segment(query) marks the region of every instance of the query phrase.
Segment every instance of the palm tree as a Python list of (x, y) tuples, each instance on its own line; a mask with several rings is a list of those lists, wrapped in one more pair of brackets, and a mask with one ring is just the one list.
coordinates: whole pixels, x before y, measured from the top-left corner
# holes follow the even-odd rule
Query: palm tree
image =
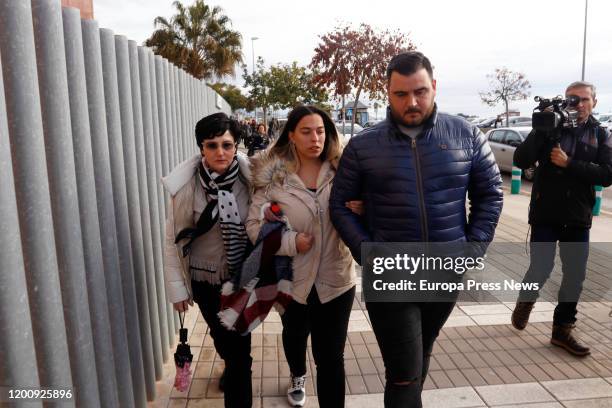
[(154, 25), (156, 29), (150, 38), (146, 40), (145, 45), (152, 48), (155, 54), (161, 55), (199, 79), (221, 78), (228, 75), (235, 76), (235, 64), (243, 61), (242, 47), (242, 35), (237, 31), (233, 31), (230, 27), (231, 21), (223, 12), (222, 8), (217, 6), (211, 7), (205, 4), (203, 0), (198, 0), (191, 6), (185, 7), (179, 0), (172, 3), (178, 12), (169, 21), (165, 18), (160, 16), (155, 18)]

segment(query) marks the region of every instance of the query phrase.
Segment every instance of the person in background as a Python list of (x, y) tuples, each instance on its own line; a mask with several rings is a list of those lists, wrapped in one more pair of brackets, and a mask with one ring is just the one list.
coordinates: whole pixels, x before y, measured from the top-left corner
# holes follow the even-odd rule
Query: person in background
[[(554, 311), (551, 344), (562, 348), (574, 355), (581, 357), (590, 355), (590, 349), (571, 334), (575, 326), (578, 302), (586, 274), (587, 261), (589, 253), (589, 234), (592, 222), (592, 211), (595, 201), (594, 185), (608, 186), (612, 185), (612, 140), (608, 131), (591, 114), (597, 102), (595, 86), (587, 82), (579, 81), (569, 85), (566, 90), (566, 97), (574, 96), (577, 101), (578, 127), (557, 129), (559, 140), (554, 140), (545, 133), (535, 130), (530, 133), (525, 141), (515, 150), (513, 160), (519, 168), (526, 169), (537, 164), (529, 209), (529, 223), (531, 227), (531, 238), (530, 265), (523, 279), (523, 283), (537, 283), (540, 290), (550, 275), (555, 263), (556, 244), (558, 241), (563, 276), (558, 296), (558, 303)], [(526, 326), (539, 292), (522, 290), (510, 321), (516, 329), (523, 330)]]

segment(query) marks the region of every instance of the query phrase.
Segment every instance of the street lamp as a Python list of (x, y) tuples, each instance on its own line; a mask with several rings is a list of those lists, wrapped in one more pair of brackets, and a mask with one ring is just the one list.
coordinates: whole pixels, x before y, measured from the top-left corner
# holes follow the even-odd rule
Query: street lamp
[[(255, 60), (254, 45), (254, 41), (260, 39), (257, 37), (251, 37), (252, 45), (252, 76), (254, 79)], [(255, 120), (257, 123), (257, 118), (256, 114), (257, 114), (256, 106), (254, 108), (254, 112)]]
[(588, 0), (585, 0), (585, 17), (584, 30), (583, 49), (582, 70), (582, 75), (581, 80), (584, 81), (585, 77), (585, 62), (586, 48), (587, 28), (588, 3)]

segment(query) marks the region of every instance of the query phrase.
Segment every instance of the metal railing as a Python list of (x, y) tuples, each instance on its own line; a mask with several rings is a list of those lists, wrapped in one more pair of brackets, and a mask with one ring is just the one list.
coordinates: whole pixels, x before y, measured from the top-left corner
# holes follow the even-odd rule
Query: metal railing
[[(169, 359), (179, 320), (166, 299), (163, 277), (163, 228), (168, 200), (158, 180), (176, 165), (196, 151), (192, 129), (199, 118), (215, 111), (231, 112), (228, 104), (206, 85), (145, 48), (107, 29), (100, 29), (94, 20), (81, 20), (78, 9), (61, 8), (59, 0), (0, 0), (0, 207), (0, 386), (15, 388), (33, 387), (72, 388), (75, 397), (64, 405), (83, 407), (142, 407), (155, 398), (155, 381), (162, 378), (162, 364)], [(39, 402), (23, 402), (24, 406), (41, 406)]]

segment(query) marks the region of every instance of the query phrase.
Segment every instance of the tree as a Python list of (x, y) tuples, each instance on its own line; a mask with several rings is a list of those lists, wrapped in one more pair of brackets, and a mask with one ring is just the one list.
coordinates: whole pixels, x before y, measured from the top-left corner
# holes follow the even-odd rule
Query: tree
[[(354, 90), (355, 98), (353, 112), (355, 112), (362, 92), (367, 92), (371, 99), (383, 99), (386, 86), (386, 67), (389, 61), (393, 56), (416, 48), (407, 36), (397, 31), (392, 32), (388, 30), (380, 32), (375, 30), (367, 24), (362, 23), (358, 29), (353, 29), (350, 25), (338, 26), (331, 32), (320, 37), (320, 42), (310, 63), (310, 68), (317, 71), (314, 80), (317, 85), (332, 88), (334, 96), (340, 97), (344, 109), (344, 96)], [(351, 134), (353, 134), (355, 117), (353, 113), (351, 124)]]
[(256, 65), (256, 68), (253, 73), (249, 74), (245, 65), (243, 68), (243, 78), (245, 82), (245, 86), (249, 88), (249, 94), (248, 98), (253, 107), (262, 107), (264, 118), (264, 122), (267, 122), (267, 112), (269, 108), (273, 103), (270, 90), (272, 87), (272, 82), (270, 72), (264, 67), (264, 61), (262, 57), (258, 57)]
[(246, 109), (248, 104), (247, 97), (243, 95), (240, 89), (235, 86), (231, 84), (221, 83), (216, 83), (214, 84), (209, 84), (209, 86), (224, 98), (228, 103), (234, 111), (240, 109)]
[(266, 68), (263, 60), (260, 56), (257, 61), (255, 73), (249, 74), (245, 67), (243, 76), (246, 86), (250, 88), (249, 99), (257, 106), (262, 107), (264, 114), (264, 121), (267, 121), (267, 113), (270, 107), (277, 109), (290, 109), (301, 104), (314, 104), (324, 108), (328, 108), (325, 104), (328, 99), (328, 94), (324, 88), (314, 83), (313, 79), (314, 74), (305, 67), (299, 66), (296, 61), (291, 64), (278, 64)]
[(326, 91), (323, 87), (316, 85), (313, 81), (313, 73), (308, 71), (306, 67), (298, 66), (296, 61), (291, 64), (279, 64), (270, 67), (270, 84), (271, 102), (276, 109), (290, 109), (301, 104), (324, 104), (328, 99), (328, 95)]
[(514, 101), (527, 99), (531, 85), (523, 73), (514, 72), (505, 67), (495, 69), (495, 73), (487, 75), (489, 79), (491, 90), (487, 92), (479, 92), (482, 102), (490, 106), (496, 106), (499, 102), (503, 102), (505, 106), (506, 118), (506, 123), (509, 123), (509, 102)]
[(230, 26), (231, 22), (219, 6), (211, 7), (205, 4), (203, 0), (198, 0), (191, 6), (185, 7), (179, 0), (172, 3), (178, 12), (168, 21), (165, 17), (157, 16), (154, 21), (155, 30), (149, 39), (145, 40), (145, 45), (152, 48), (154, 53), (162, 56), (199, 79), (221, 78), (227, 75), (235, 76), (235, 64), (242, 62), (242, 38), (239, 32), (231, 30)]

